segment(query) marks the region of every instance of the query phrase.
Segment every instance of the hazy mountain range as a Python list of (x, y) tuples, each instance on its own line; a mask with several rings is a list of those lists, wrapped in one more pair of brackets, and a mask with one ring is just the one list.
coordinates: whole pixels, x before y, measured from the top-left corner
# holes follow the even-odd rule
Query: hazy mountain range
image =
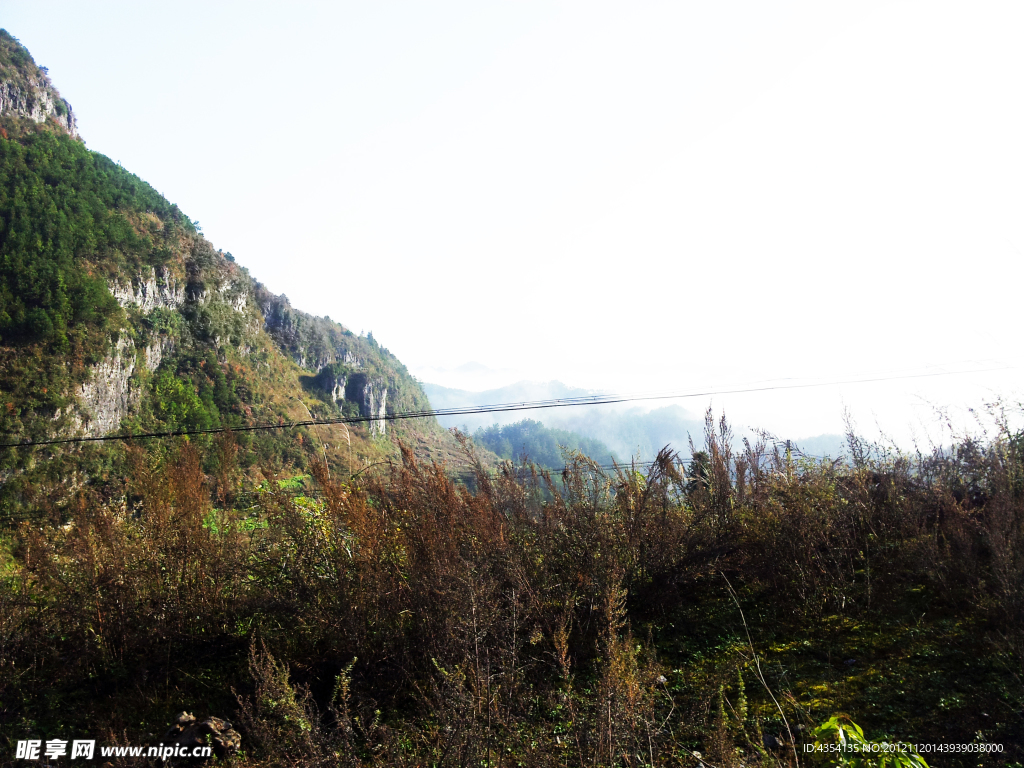
[[(648, 460), (667, 444), (684, 456), (689, 456), (691, 439), (698, 448), (702, 444), (705, 426), (704, 415), (686, 409), (677, 404), (652, 408), (641, 405), (625, 406), (621, 405), (589, 405), (438, 417), (443, 426), (459, 428), (471, 433), (480, 428), (512, 424), (527, 418), (538, 421), (551, 428), (574, 432), (584, 437), (601, 441), (620, 458), (637, 457)], [(451, 388), (425, 382), (420, 383), (433, 407), (439, 409), (581, 397), (600, 394), (594, 390), (568, 386), (558, 381), (538, 382), (525, 380), (498, 388), (476, 391)], [(837, 457), (845, 452), (846, 437), (836, 434), (823, 434), (791, 441), (807, 455)], [(754, 436), (747, 430), (737, 428), (737, 437)], [(776, 441), (785, 442), (786, 436), (775, 436)]]

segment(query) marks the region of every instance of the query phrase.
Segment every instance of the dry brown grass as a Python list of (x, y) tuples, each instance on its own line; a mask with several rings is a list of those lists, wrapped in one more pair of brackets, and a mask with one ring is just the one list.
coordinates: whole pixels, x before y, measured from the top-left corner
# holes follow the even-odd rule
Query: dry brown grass
[(701, 744), (716, 765), (739, 765), (741, 753), (775, 761), (761, 746), (762, 719), (747, 708), (742, 663), (734, 661), (688, 705), (673, 694), (652, 635), (642, 632), (725, 573), (750, 594), (768, 595), (780, 613), (810, 620), (825, 613), (857, 615), (897, 601), (907, 585), (925, 582), (952, 604), (964, 600), (998, 625), (1006, 652), (1024, 647), (1024, 533), (1019, 458), (1012, 443), (964, 447), (953, 455), (857, 465), (798, 464), (789, 456), (753, 445), (734, 456), (728, 424), (709, 422), (701, 460), (687, 473), (667, 450), (645, 475), (628, 466), (607, 474), (584, 456), (571, 455), (561, 476), (508, 464), (495, 476), (478, 466), (475, 493), (451, 480), (441, 465), (422, 465), (406, 448), (401, 461), (355, 485), (316, 466), (317, 499), (266, 490), (250, 508), (231, 510), (238, 483), (230, 437), (217, 444), (219, 474), (206, 478), (195, 449), (186, 442), (165, 463), (133, 448), (127, 497), (109, 505), (82, 496), (72, 526), (18, 530), (15, 566), (0, 597), (0, 642), (3, 721), (25, 732), (62, 723), (103, 733), (162, 726), (182, 707), (237, 718), (252, 765), (374, 764), (695, 765), (690, 750)]

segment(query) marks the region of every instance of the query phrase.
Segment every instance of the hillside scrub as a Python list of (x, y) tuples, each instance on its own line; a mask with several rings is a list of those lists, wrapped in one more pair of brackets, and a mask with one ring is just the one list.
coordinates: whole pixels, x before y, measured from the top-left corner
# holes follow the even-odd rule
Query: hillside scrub
[[(818, 764), (799, 748), (817, 725), (845, 712), (872, 738), (925, 743), (1003, 744), (988, 764), (1020, 765), (1024, 738), (1021, 654), (1024, 649), (1024, 509), (1020, 436), (1008, 434), (985, 444), (968, 440), (930, 456), (870, 458), (851, 441), (852, 463), (812, 463), (754, 444), (734, 453), (728, 426), (709, 419), (700, 463), (688, 471), (666, 450), (645, 474), (628, 465), (608, 473), (577, 452), (559, 474), (506, 463), (495, 476), (478, 466), (474, 492), (450, 479), (443, 465), (419, 463), (408, 448), (391, 468), (344, 483), (315, 465), (316, 491), (297, 495), (276, 481), (234, 496), (202, 471), (203, 457), (189, 441), (159, 455), (131, 447), (125, 496), (107, 504), (80, 492), (70, 525), (22, 525), (7, 532), (0, 611), (0, 714), (5, 751), (19, 739), (94, 736), (109, 743), (149, 743), (181, 710), (230, 718), (241, 733), (244, 765), (699, 765), (725, 766)], [(224, 438), (215, 448), (221, 473), (229, 476), (236, 453)], [(977, 765), (978, 755), (942, 755), (932, 765)]]

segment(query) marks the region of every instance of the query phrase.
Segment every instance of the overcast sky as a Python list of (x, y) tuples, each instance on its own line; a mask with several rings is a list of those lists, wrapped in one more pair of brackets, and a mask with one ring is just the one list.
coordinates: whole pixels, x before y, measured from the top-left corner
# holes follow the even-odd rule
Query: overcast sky
[[(598, 2), (128, 3), (0, 0), (0, 24), (26, 45), (72, 104), (86, 143), (143, 177), (200, 223), (207, 236), (295, 306), (373, 335), (422, 376), (471, 361), (521, 377), (617, 391), (680, 390), (776, 379), (840, 379), (882, 373), (1015, 365), (1019, 360), (1024, 229), (1024, 9), (1020, 2)], [(836, 430), (847, 405), (862, 424), (906, 436), (942, 405), (962, 409), (1022, 389), (1019, 368), (959, 376), (714, 398), (739, 421), (797, 435)]]

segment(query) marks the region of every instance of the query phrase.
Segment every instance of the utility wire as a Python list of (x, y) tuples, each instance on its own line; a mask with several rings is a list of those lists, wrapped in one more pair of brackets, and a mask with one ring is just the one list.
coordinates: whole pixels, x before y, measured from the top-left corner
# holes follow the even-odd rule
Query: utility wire
[(475, 406), (429, 409), (376, 416), (358, 416), (329, 419), (312, 419), (279, 423), (191, 430), (172, 430), (143, 433), (63, 438), (35, 441), (0, 443), (0, 448), (28, 447), (97, 442), (124, 441), (238, 432), (266, 431), (311, 426), (405, 420), (409, 419), (535, 410), (586, 405), (605, 405), (631, 402), (686, 399), (717, 395), (750, 393), (780, 390), (813, 388), (849, 384), (872, 383), (896, 380), (926, 378), (971, 373), (977, 373), (1006, 370), (1014, 366), (1003, 366), (992, 368), (933, 372), (841, 380), (739, 387), (695, 392), (624, 395), (609, 394)]

